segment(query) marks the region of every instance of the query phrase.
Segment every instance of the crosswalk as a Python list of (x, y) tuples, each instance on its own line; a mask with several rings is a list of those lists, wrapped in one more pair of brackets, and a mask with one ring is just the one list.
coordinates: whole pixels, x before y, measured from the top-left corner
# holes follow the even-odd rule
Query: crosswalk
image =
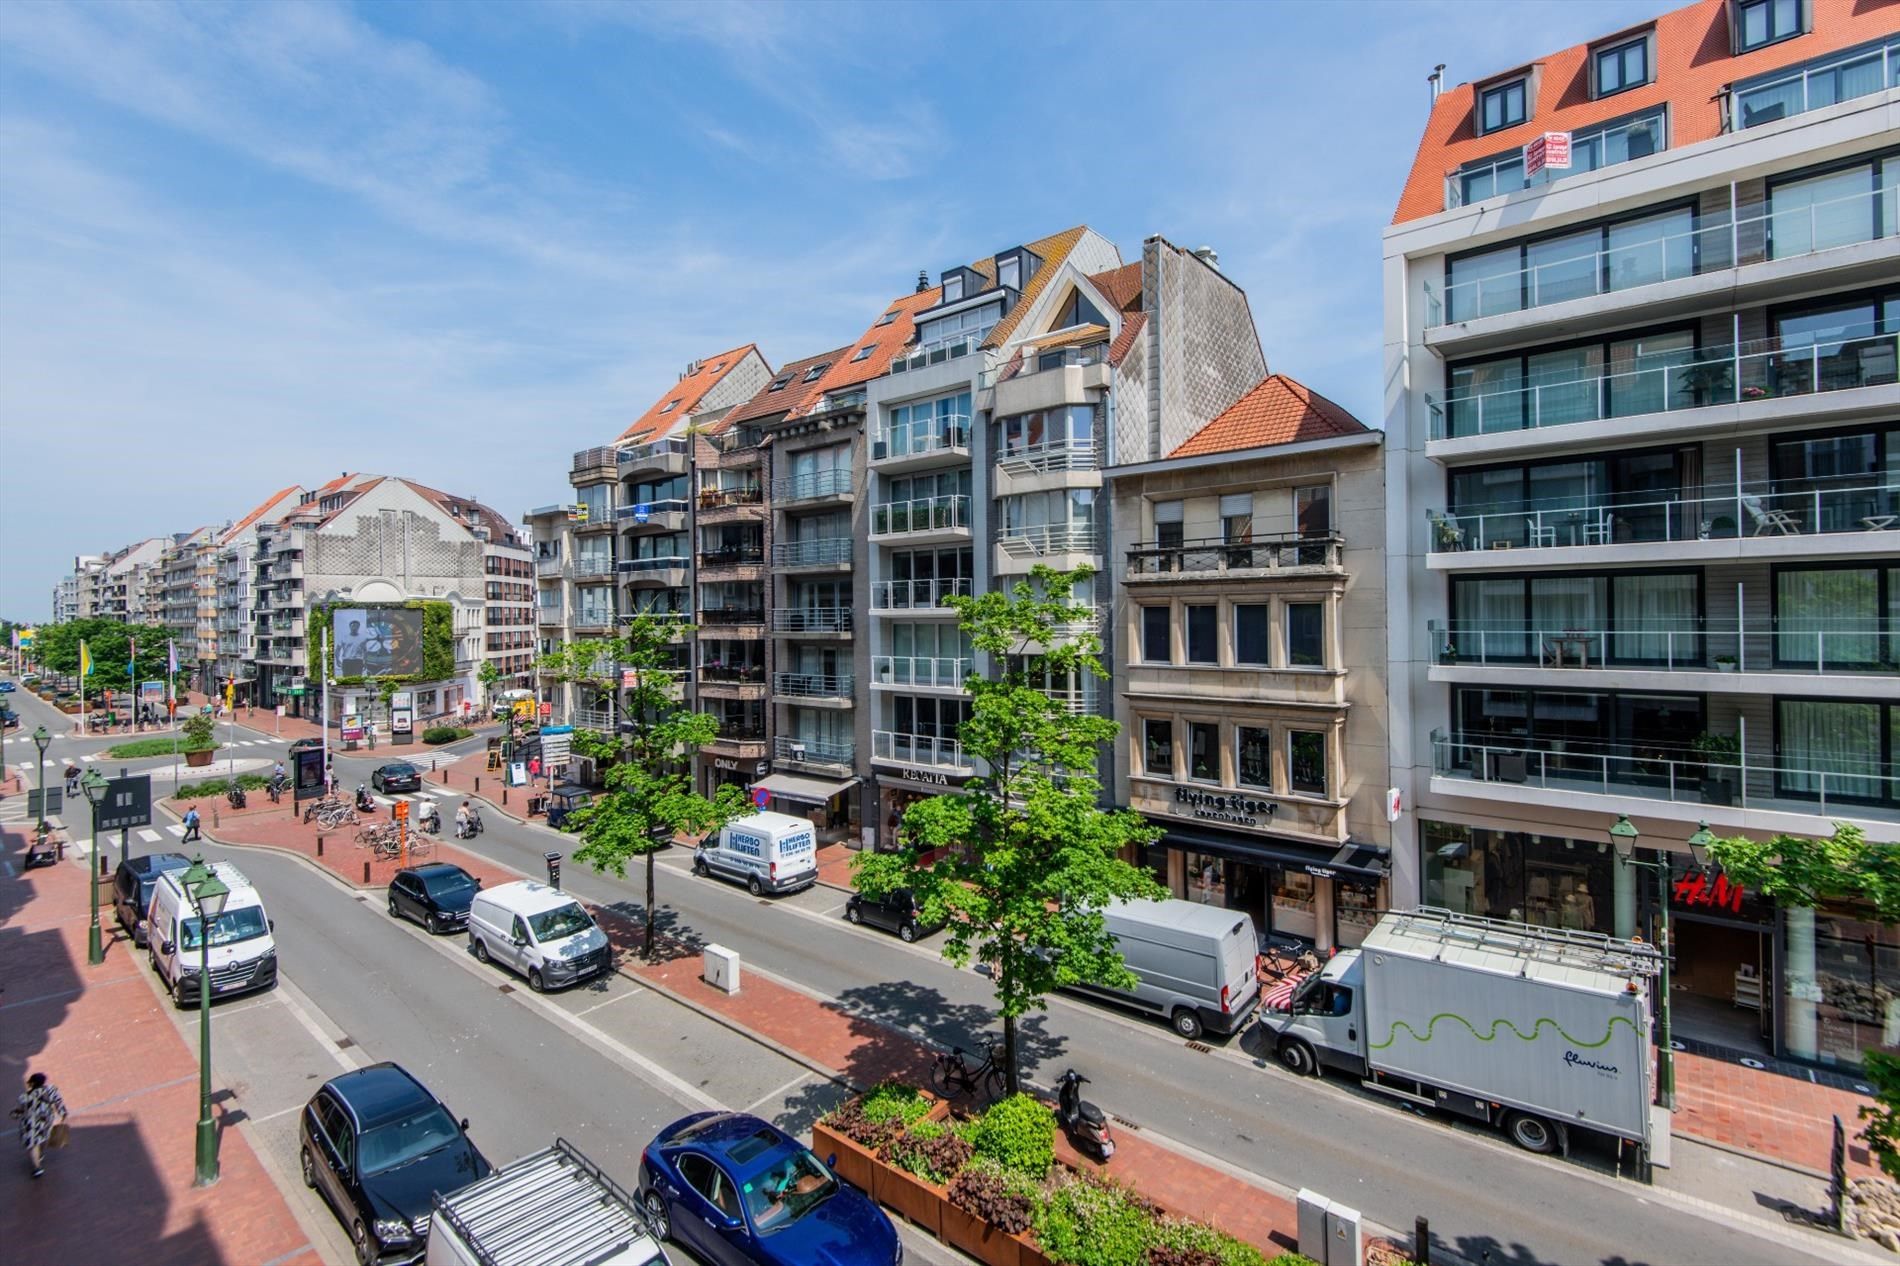
[[(270, 740), (235, 740), (226, 744), (222, 744), (218, 750), (223, 750), (240, 747), (272, 747), (278, 745)], [(80, 755), (77, 759), (85, 763), (103, 762), (121, 759), (110, 756), (108, 752), (102, 751)]]

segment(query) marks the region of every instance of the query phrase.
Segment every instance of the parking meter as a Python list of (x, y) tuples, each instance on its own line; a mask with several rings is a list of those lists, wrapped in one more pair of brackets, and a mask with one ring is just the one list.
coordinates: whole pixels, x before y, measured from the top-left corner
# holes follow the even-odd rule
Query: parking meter
[(557, 890), (561, 889), (560, 880), (562, 854), (557, 852), (550, 851), (543, 854), (547, 865), (549, 886)]

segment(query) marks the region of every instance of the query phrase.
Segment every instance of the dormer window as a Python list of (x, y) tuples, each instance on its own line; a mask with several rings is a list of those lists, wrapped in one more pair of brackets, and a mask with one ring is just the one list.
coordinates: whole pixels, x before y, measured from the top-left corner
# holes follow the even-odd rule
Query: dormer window
[(676, 409), (680, 404), (680, 400), (676, 399), (668, 402), (660, 411), (662, 416), (670, 413)]
[(1751, 51), (1798, 35), (1802, 30), (1802, 0), (1735, 0), (1735, 16), (1738, 53)]
[(899, 309), (893, 308), (882, 315), (879, 320), (875, 323), (877, 327), (887, 326), (895, 321), (899, 315)]
[(1524, 123), (1527, 119), (1527, 79), (1519, 78), (1484, 89), (1480, 95), (1480, 117), (1483, 132), (1487, 134)]
[(812, 366), (804, 376), (803, 382), (807, 384), (817, 381), (830, 366), (829, 361)]
[(1596, 97), (1600, 98), (1645, 85), (1650, 81), (1649, 56), (1649, 36), (1645, 34), (1594, 51), (1592, 61)]
[(997, 259), (997, 273), (999, 286), (1017, 290), (1021, 290), (1021, 261), (1018, 256), (1012, 255)]
[(773, 380), (769, 388), (769, 392), (778, 392), (783, 390), (792, 380), (795, 375), (791, 374), (785, 374)]
[(959, 274), (947, 274), (943, 279), (942, 285), (944, 302), (954, 302), (963, 298), (963, 277)]
[(869, 358), (876, 351), (876, 344), (866, 344), (858, 350), (852, 359), (852, 363), (856, 363), (861, 362)]
[(722, 372), (725, 367), (726, 362), (720, 361), (713, 366), (711, 371), (714, 375)]

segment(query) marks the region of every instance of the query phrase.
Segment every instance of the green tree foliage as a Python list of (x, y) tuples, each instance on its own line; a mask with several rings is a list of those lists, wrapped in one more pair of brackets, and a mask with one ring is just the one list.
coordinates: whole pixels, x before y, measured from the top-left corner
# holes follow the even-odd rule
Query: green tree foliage
[[(132, 641), (137, 640), (137, 677), (139, 681), (165, 680), (168, 664), (168, 642), (177, 635), (162, 626), (130, 626), (107, 618), (91, 617), (38, 628), (35, 653), (43, 667), (66, 676), (78, 673), (80, 642), (85, 641), (92, 660), (92, 671), (83, 684), (88, 697), (97, 697), (104, 690), (122, 691), (132, 687), (128, 672), (128, 657)], [(184, 666), (195, 657), (195, 646), (180, 646), (179, 687), (189, 674)]]
[(948, 598), (975, 650), (995, 664), (994, 676), (970, 678), (971, 717), (960, 729), (963, 749), (987, 770), (957, 791), (922, 800), (907, 810), (897, 853), (860, 853), (854, 861), (854, 883), (869, 895), (912, 887), (928, 919), (946, 923), (945, 958), (961, 967), (976, 959), (988, 964), (1004, 1029), (1004, 1062), (1009, 1093), (1020, 1091), (1016, 1022), (1057, 987), (1085, 983), (1130, 989), (1135, 983), (1105, 925), (1103, 910), (1110, 901), (1167, 895), (1146, 870), (1122, 860), (1124, 852), (1159, 835), (1138, 814), (1101, 808), (1097, 759), (1114, 741), (1120, 727), (1109, 717), (1072, 713), (1044, 687), (1107, 679), (1095, 633), (1077, 629), (1072, 593), (1089, 568), (1065, 573), (1040, 565), (1009, 591)]
[(502, 679), (502, 674), (498, 667), (491, 661), (484, 661), (477, 673), (477, 678), (484, 688), (484, 698), (493, 693), (494, 689)]
[(1831, 837), (1822, 839), (1780, 834), (1765, 842), (1746, 838), (1716, 839), (1710, 846), (1710, 856), (1728, 878), (1774, 899), (1778, 905), (1809, 908), (1837, 900), (1867, 903), (1881, 923), (1900, 923), (1900, 847), (1868, 841), (1860, 828), (1840, 821)]
[(1863, 1057), (1862, 1075), (1874, 1087), (1876, 1103), (1859, 1108), (1860, 1118), (1867, 1123), (1859, 1133), (1877, 1159), (1882, 1171), (1891, 1178), (1900, 1179), (1900, 1056), (1870, 1049)]
[(633, 724), (625, 739), (625, 759), (605, 772), (606, 792), (569, 817), (583, 840), (572, 856), (598, 870), (624, 877), (629, 859), (644, 857), (646, 882), (644, 955), (651, 959), (655, 952), (655, 855), (681, 834), (703, 836), (752, 810), (739, 787), (724, 784), (710, 799), (693, 790), (691, 754), (717, 736), (717, 718), (685, 708), (676, 686), (673, 643), (682, 630), (689, 638), (693, 630), (675, 621), (637, 614), (625, 626), (621, 637), (568, 645), (544, 658), (557, 673), (571, 671), (589, 674), (583, 680), (612, 684), (620, 670), (633, 670), (633, 686), (622, 691), (623, 715)]

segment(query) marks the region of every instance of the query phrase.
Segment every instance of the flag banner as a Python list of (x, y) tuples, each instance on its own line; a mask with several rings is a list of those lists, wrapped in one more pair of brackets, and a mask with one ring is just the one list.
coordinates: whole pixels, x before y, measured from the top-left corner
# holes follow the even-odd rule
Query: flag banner
[(128, 681), (134, 683), (137, 679), (136, 656), (137, 650), (135, 637), (129, 640), (128, 663)]
[(84, 640), (81, 641), (79, 658), (80, 672), (82, 679), (90, 675), (92, 664), (88, 646)]

